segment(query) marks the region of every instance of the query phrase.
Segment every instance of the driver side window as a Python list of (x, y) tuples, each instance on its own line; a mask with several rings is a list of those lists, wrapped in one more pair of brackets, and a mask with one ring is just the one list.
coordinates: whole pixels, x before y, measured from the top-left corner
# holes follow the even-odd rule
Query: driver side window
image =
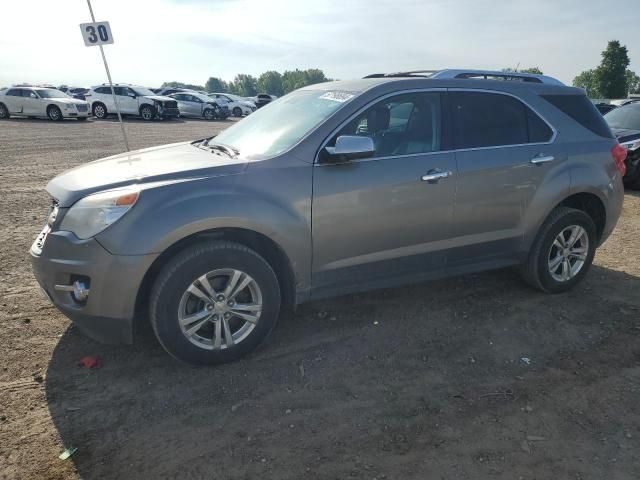
[(345, 126), (330, 142), (328, 146), (333, 146), (338, 136), (346, 135), (367, 136), (373, 140), (375, 149), (374, 158), (425, 153), (439, 151), (441, 147), (441, 98), (438, 92), (421, 92), (398, 95), (384, 99), (363, 112)]

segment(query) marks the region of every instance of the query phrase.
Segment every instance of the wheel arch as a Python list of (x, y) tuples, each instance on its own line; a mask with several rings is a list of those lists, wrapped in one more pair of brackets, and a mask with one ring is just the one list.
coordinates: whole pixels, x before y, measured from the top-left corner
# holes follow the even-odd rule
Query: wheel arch
[(176, 241), (163, 251), (150, 266), (144, 276), (137, 293), (135, 305), (136, 318), (146, 318), (149, 296), (155, 280), (166, 263), (178, 253), (188, 247), (196, 244), (214, 240), (224, 240), (236, 242), (254, 250), (266, 260), (276, 273), (282, 294), (282, 306), (290, 310), (295, 308), (296, 303), (296, 280), (295, 273), (290, 260), (284, 250), (276, 241), (265, 235), (253, 230), (242, 228), (221, 227), (201, 231), (191, 234)]

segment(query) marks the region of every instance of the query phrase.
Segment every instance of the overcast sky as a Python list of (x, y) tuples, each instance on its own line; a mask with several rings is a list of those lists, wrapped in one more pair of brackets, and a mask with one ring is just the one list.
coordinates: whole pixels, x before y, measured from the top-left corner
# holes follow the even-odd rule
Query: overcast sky
[[(545, 73), (569, 83), (578, 72), (596, 66), (608, 40), (617, 39), (628, 47), (632, 69), (640, 74), (640, 36), (637, 29), (640, 19), (638, 0), (619, 0), (615, 3), (592, 0), (357, 0), (92, 0), (96, 20), (109, 20), (116, 44), (105, 47), (114, 81), (140, 84), (153, 87), (172, 80), (203, 85), (210, 75), (230, 80), (238, 73), (258, 74), (269, 69), (322, 68), (328, 77), (343, 79), (361, 77), (370, 73), (412, 69), (455, 68), (490, 68), (539, 66)], [(90, 21), (86, 0), (20, 0), (4, 4), (0, 32), (0, 86), (21, 82), (64, 84), (84, 86), (106, 82), (98, 47), (84, 47), (78, 24)]]

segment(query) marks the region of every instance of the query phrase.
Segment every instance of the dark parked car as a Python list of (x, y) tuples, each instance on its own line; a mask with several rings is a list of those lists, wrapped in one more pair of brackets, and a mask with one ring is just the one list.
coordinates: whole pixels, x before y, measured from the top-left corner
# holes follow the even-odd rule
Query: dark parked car
[(604, 116), (604, 118), (622, 146), (626, 148), (627, 152), (626, 165), (626, 173), (623, 179), (626, 186), (636, 189), (640, 189), (640, 102), (635, 101), (626, 104), (613, 110)]
[(274, 100), (274, 99), (275, 98), (270, 95), (266, 94), (257, 94), (255, 98), (255, 103), (257, 108), (260, 108)]
[(596, 107), (601, 114), (604, 115), (618, 107), (615, 105), (604, 103), (599, 103), (594, 105), (596, 106)]

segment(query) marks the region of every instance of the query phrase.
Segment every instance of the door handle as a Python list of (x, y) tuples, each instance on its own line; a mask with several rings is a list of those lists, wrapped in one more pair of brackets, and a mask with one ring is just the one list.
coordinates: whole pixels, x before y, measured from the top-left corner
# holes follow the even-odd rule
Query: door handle
[(421, 180), (431, 183), (437, 183), (439, 180), (444, 179), (452, 175), (452, 172), (450, 171), (431, 170), (426, 174), (421, 177)]
[(551, 162), (555, 160), (555, 157), (550, 155), (546, 155), (540, 154), (542, 155), (538, 155), (531, 158), (530, 163), (537, 165)]

